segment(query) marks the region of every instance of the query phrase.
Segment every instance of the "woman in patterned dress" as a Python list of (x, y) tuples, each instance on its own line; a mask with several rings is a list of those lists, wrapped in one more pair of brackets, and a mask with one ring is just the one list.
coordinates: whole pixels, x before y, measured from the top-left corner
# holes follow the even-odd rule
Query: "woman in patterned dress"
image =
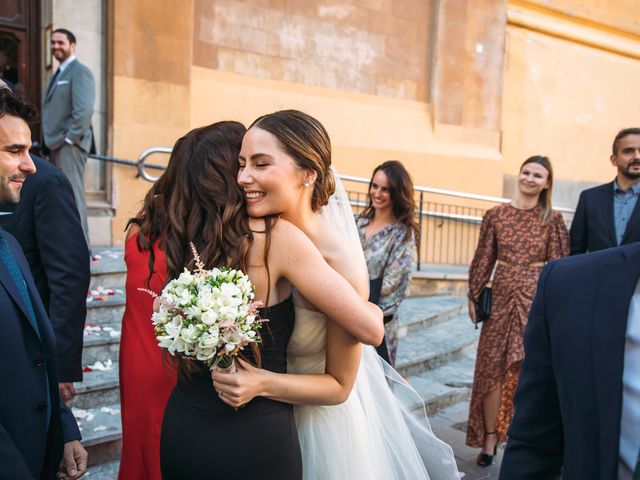
[(478, 348), (466, 440), (467, 446), (483, 448), (477, 459), (478, 466), (492, 465), (498, 442), (506, 441), (506, 433), (513, 414), (513, 398), (524, 353), (523, 335), (541, 269), (547, 261), (569, 254), (568, 232), (561, 215), (553, 211), (551, 199), (553, 176), (551, 164), (547, 157), (534, 156), (527, 159), (520, 168), (517, 193), (513, 202), (489, 209), (483, 217), (478, 244), (469, 272), (469, 314), (474, 323), (476, 318), (474, 305), (495, 270), (492, 286), (492, 308), (490, 317), (483, 323)]
[(399, 161), (387, 161), (374, 169), (369, 188), (369, 205), (356, 219), (360, 238), (367, 264), (372, 292), (376, 289), (375, 282), (377, 278), (382, 280), (381, 290), (378, 281), (379, 299), (370, 297), (370, 301), (376, 301), (383, 311), (385, 326), (385, 339), (377, 350), (381, 357), (395, 367), (397, 344), (398, 321), (395, 314), (400, 303), (406, 296), (416, 251), (416, 238), (419, 231), (415, 217), (416, 211), (412, 179), (404, 167)]

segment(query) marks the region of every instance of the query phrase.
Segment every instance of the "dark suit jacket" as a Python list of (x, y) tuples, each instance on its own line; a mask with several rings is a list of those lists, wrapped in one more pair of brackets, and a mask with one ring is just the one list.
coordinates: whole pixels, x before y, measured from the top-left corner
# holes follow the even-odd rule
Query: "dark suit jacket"
[[(0, 338), (0, 350), (2, 357), (0, 364), (0, 382), (2, 386), (0, 401), (0, 477), (18, 479), (43, 478), (54, 478), (62, 455), (64, 443), (81, 437), (71, 411), (59, 399), (55, 354), (55, 337), (34, 283), (25, 258), (15, 238), (0, 228), (0, 234), (6, 239), (21, 270), (36, 317), (40, 338), (29, 320), (27, 308), (11, 275), (4, 264), (0, 261), (0, 324), (2, 331)], [(48, 429), (46, 421), (47, 395), (51, 404), (51, 421)], [(46, 374), (49, 380), (47, 389)]]
[(86, 297), (90, 279), (89, 251), (84, 237), (72, 189), (66, 176), (47, 161), (33, 157), (38, 172), (27, 177), (21, 191), (20, 203), (0, 205), (0, 211), (12, 214), (0, 215), (0, 225), (17, 238), (28, 261), (41, 298), (55, 331), (57, 342), (59, 380), (65, 382), (82, 381), (82, 368), (81, 361), (83, 342), (83, 330), (87, 312)]
[[(612, 182), (597, 186), (586, 190), (581, 193), (570, 231), (571, 255), (596, 251), (617, 246), (614, 222), (614, 184)], [(640, 200), (636, 206), (628, 222), (621, 244), (622, 245), (640, 241)]]
[(623, 383), (624, 353), (628, 310), (640, 273), (640, 243), (590, 254), (566, 258), (549, 263), (542, 272), (526, 329), (524, 341), (525, 353), (515, 398), (515, 414), (508, 434), (509, 438), (502, 463), (500, 480), (542, 480), (554, 478), (562, 468), (562, 480), (616, 480), (619, 460), (619, 446)]

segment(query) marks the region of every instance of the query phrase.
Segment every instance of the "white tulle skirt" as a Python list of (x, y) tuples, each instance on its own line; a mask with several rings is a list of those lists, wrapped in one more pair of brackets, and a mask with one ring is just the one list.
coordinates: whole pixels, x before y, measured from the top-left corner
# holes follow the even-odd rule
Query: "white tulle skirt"
[(372, 347), (363, 347), (362, 359), (354, 387), (347, 401), (338, 406), (295, 406), (294, 411), (302, 455), (304, 480), (357, 480), (361, 479), (384, 480), (457, 480), (459, 476), (451, 448), (434, 436), (430, 428), (425, 412), (417, 416), (411, 416), (409, 404), (416, 399), (417, 393), (387, 364), (381, 360)]

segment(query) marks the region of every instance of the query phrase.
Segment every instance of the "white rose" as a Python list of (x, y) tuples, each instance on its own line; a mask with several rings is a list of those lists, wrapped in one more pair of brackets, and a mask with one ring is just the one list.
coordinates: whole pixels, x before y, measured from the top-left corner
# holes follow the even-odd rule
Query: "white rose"
[(230, 298), (236, 297), (241, 295), (241, 291), (235, 284), (231, 283), (224, 283), (226, 284), (222, 284), (220, 288), (222, 297), (232, 299)]
[(211, 287), (208, 285), (202, 286), (198, 294), (198, 300), (197, 300), (199, 307), (203, 310), (207, 310), (213, 307), (214, 301), (213, 293)]
[(182, 329), (180, 333), (180, 336), (185, 342), (192, 343), (196, 343), (202, 331), (193, 324), (191, 324), (187, 327)]
[(158, 342), (158, 346), (165, 349), (169, 349), (172, 344), (173, 344), (174, 340), (173, 338), (169, 336), (164, 335), (162, 336), (158, 336), (157, 338)]
[(154, 325), (157, 325), (166, 323), (168, 319), (167, 315), (167, 311), (162, 308), (157, 312), (153, 313), (151, 318)]
[(188, 290), (184, 289), (182, 293), (178, 299), (178, 305), (183, 305), (181, 306), (187, 305), (191, 303), (193, 299), (191, 294)]
[(211, 325), (215, 324), (218, 320), (218, 314), (213, 310), (209, 310), (202, 312), (200, 318), (203, 323), (207, 325)]
[(196, 358), (201, 361), (206, 361), (211, 359), (214, 357), (216, 350), (213, 348), (210, 348), (206, 349), (200, 349), (196, 354)]
[(221, 321), (229, 320), (233, 321), (238, 315), (238, 311), (236, 307), (232, 306), (221, 306), (218, 311), (219, 317)]
[(185, 268), (184, 270), (179, 276), (177, 280), (177, 283), (183, 285), (190, 285), (193, 283), (194, 279), (193, 275)]
[(164, 329), (168, 336), (175, 338), (179, 336), (182, 325), (182, 318), (176, 315), (171, 321), (165, 324)]

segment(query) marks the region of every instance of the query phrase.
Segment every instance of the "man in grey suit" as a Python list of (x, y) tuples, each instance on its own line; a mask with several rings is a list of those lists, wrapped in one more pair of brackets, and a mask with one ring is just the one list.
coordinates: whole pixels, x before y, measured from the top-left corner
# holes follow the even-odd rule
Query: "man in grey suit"
[(94, 110), (95, 94), (95, 80), (90, 70), (75, 58), (76, 39), (73, 33), (65, 29), (57, 29), (51, 35), (51, 53), (60, 64), (46, 90), (43, 105), (43, 121), (44, 143), (49, 150), (52, 163), (58, 166), (68, 178), (71, 184), (80, 216), (85, 238), (89, 246), (86, 202), (84, 188), (84, 175), (87, 156), (92, 144), (91, 118)]

